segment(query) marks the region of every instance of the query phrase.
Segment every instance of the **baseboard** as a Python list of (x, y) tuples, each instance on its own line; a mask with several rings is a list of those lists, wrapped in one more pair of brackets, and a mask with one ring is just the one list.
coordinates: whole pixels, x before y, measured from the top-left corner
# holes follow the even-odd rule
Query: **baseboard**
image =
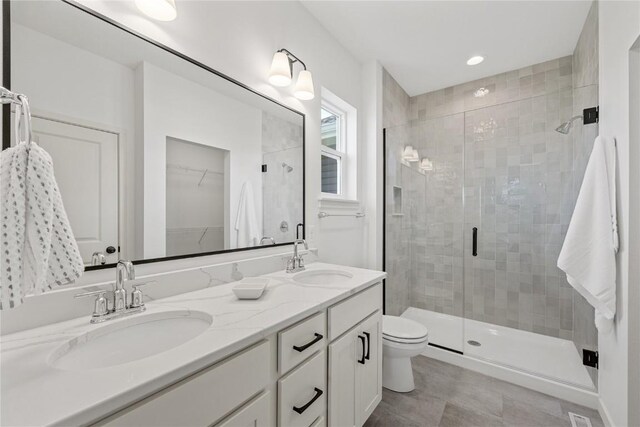
[(597, 409), (602, 419), (605, 426), (606, 427), (614, 427), (614, 425), (611, 419), (611, 417), (602, 399), (598, 399), (598, 407)]
[[(600, 411), (601, 406), (601, 402), (596, 392), (561, 383), (486, 361), (440, 349), (433, 347), (428, 347), (422, 354), (429, 357), (505, 381), (527, 388), (561, 399)], [(613, 427), (610, 423), (606, 427)], [(605, 419), (604, 414), (601, 418)]]

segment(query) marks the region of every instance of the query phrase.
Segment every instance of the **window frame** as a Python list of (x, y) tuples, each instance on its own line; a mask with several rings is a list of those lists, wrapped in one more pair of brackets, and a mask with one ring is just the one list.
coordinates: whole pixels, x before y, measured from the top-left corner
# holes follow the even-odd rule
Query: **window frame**
[(347, 113), (330, 102), (323, 98), (321, 104), (321, 109), (326, 111), (337, 117), (338, 122), (336, 128), (336, 148), (334, 149), (323, 144), (322, 141), (322, 127), (321, 130), (321, 142), (320, 146), (321, 156), (325, 156), (331, 158), (336, 159), (338, 163), (337, 186), (337, 193), (322, 192), (322, 176), (320, 177), (321, 181), (320, 193), (322, 198), (338, 198), (342, 199), (346, 198), (344, 184), (344, 177), (346, 173), (348, 144), (347, 137)]

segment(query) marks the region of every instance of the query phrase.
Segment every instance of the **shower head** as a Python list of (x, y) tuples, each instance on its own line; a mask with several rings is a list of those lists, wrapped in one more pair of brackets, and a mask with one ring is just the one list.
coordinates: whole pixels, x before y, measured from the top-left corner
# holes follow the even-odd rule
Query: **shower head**
[(290, 173), (293, 169), (293, 167), (283, 162), (282, 165), (282, 167), (287, 171), (285, 172)]
[(581, 119), (584, 117), (580, 115), (572, 117), (569, 121), (563, 123), (555, 129), (558, 132), (564, 134), (568, 134), (572, 128), (574, 120)]

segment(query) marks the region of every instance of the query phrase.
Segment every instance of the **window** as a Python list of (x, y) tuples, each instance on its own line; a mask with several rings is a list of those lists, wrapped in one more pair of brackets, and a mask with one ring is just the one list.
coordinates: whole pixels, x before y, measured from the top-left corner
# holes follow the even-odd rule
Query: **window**
[(357, 150), (357, 116), (356, 109), (335, 95), (323, 88), (322, 93), (321, 120), (321, 193), (323, 198), (344, 199), (356, 200), (356, 182), (357, 162), (355, 157)]
[(343, 158), (344, 157), (343, 138), (341, 132), (341, 123), (343, 119), (341, 114), (335, 113), (323, 107), (321, 110), (321, 172), (322, 170), (321, 181), (322, 193), (325, 193), (338, 195), (342, 194), (342, 185), (341, 185)]

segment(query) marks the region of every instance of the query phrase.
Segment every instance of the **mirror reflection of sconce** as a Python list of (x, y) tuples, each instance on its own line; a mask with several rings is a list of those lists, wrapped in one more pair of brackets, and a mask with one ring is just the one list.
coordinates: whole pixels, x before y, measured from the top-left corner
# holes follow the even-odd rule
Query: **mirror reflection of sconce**
[(403, 156), (402, 154), (403, 160), (404, 160), (408, 162), (416, 162), (420, 161), (419, 155), (418, 151), (411, 146), (406, 146), (403, 151)]
[(307, 69), (306, 64), (286, 49), (280, 49), (274, 55), (269, 76), (269, 81), (273, 86), (284, 87), (291, 85), (293, 70), (293, 65), (297, 62), (301, 64), (303, 68), (298, 75), (294, 90), (294, 94), (298, 99), (305, 100), (311, 100), (315, 97), (312, 75)]
[(176, 19), (177, 15), (175, 0), (135, 0), (135, 3), (138, 9), (146, 15), (158, 21), (172, 21)]
[(421, 170), (425, 171), (429, 171), (433, 170), (433, 164), (431, 160), (427, 158), (422, 158), (419, 166)]

